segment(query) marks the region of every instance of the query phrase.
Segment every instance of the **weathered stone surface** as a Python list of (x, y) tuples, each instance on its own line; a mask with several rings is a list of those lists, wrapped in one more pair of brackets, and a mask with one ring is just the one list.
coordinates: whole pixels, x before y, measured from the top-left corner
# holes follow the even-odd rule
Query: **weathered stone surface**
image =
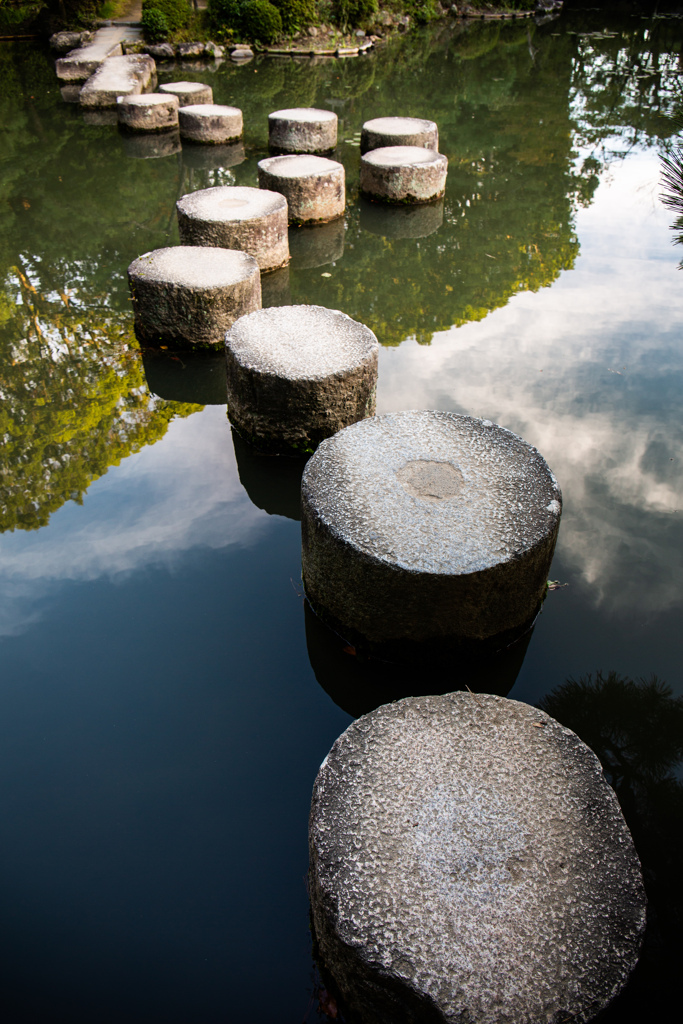
[(213, 95), (211, 87), (202, 83), (192, 82), (174, 82), (172, 83), (165, 83), (159, 86), (158, 92), (175, 95), (178, 97), (180, 107), (197, 104), (213, 104)]
[(147, 53), (157, 61), (165, 61), (175, 59), (175, 47), (168, 43), (161, 43), (159, 44), (148, 44), (145, 48)]
[(345, 208), (345, 172), (342, 164), (320, 156), (305, 154), (275, 156), (260, 161), (258, 165), (259, 187), (282, 193), (287, 198), (289, 224), (321, 223), (331, 221), (343, 216)]
[(94, 35), (90, 32), (83, 32), (64, 31), (55, 33), (51, 36), (49, 42), (51, 49), (60, 54), (66, 54), (75, 49), (84, 47), (92, 42)]
[(176, 203), (181, 241), (185, 244), (203, 246), (219, 246), (228, 249), (238, 249), (253, 255), (262, 271), (273, 270), (288, 264), (289, 260), (286, 199), (278, 193), (244, 186), (219, 186), (185, 195)]
[(209, 41), (204, 44), (204, 52), (206, 56), (217, 60), (223, 58), (225, 52), (223, 47), (212, 41)]
[(129, 265), (128, 274), (134, 308), (136, 331), (143, 340), (168, 339), (179, 343), (202, 344), (221, 344), (227, 330), (239, 316), (260, 308), (261, 302), (260, 275), (256, 261), (246, 253), (207, 247), (178, 246), (159, 249), (143, 255)]
[(326, 224), (298, 228), (290, 230), (289, 239), (292, 267), (299, 269), (311, 269), (327, 265), (341, 259), (344, 253), (345, 223), (341, 218)]
[(270, 150), (287, 153), (328, 153), (336, 147), (338, 119), (335, 112), (313, 108), (293, 108), (276, 111), (268, 115)]
[(495, 650), (518, 638), (531, 624), (543, 599), (560, 521), (561, 495), (552, 473), (538, 451), (513, 433), (490, 422), (445, 412), (413, 411), (382, 415), (354, 425), (322, 444), (307, 467), (303, 484), (303, 580), (313, 608), (353, 642), (403, 657), (416, 645), (416, 654), (462, 649), (485, 642)]
[(206, 144), (225, 144), (237, 141), (241, 138), (243, 131), (243, 120), (242, 111), (238, 108), (228, 106), (212, 104), (185, 105), (180, 112), (179, 119), (181, 137), (196, 142)]
[(438, 128), (436, 123), (430, 120), (408, 117), (383, 117), (370, 120), (363, 124), (361, 132), (361, 154), (376, 149), (397, 146), (414, 146), (438, 151)]
[(194, 60), (203, 58), (205, 55), (205, 46), (203, 42), (188, 42), (178, 44), (176, 51), (177, 57), (181, 60)]
[(56, 61), (56, 72), (59, 79), (69, 81), (83, 81), (87, 79), (109, 58), (122, 54), (121, 42), (122, 36), (121, 31), (113, 28), (99, 30), (92, 43), (69, 52), (67, 56)]
[(125, 154), (128, 158), (137, 159), (156, 159), (174, 156), (182, 152), (182, 147), (179, 133), (176, 129), (164, 132), (152, 133), (121, 133), (121, 138)]
[(444, 195), (447, 172), (447, 158), (433, 150), (409, 146), (393, 146), (369, 151), (361, 157), (360, 184), (361, 191), (370, 198), (386, 202), (415, 203), (430, 202)]
[(379, 345), (372, 331), (339, 311), (317, 306), (300, 305), (272, 307), (241, 318), (226, 335), (228, 395), (228, 416), (240, 433), (259, 449), (276, 453), (302, 453), (313, 450), (322, 439), (374, 412)]
[(362, 229), (387, 238), (420, 238), (427, 237), (442, 227), (444, 214), (444, 200), (441, 198), (429, 203), (415, 204), (382, 204), (362, 199), (360, 207), (360, 225)]
[(254, 58), (254, 52), (249, 46), (238, 46), (231, 51), (230, 56), (231, 60), (237, 63), (244, 63)]
[(120, 97), (117, 103), (117, 114), (119, 124), (127, 130), (139, 132), (152, 132), (167, 131), (178, 127), (178, 101), (176, 96), (154, 93), (149, 94)]
[(148, 55), (138, 55), (118, 56), (107, 59), (88, 79), (80, 93), (81, 106), (102, 108), (115, 107), (120, 96), (137, 95), (153, 87), (156, 80), (156, 68), (154, 60)]
[(195, 145), (186, 143), (183, 149), (183, 163), (188, 167), (200, 169), (226, 169), (240, 164), (246, 159), (246, 155), (243, 142), (239, 141), (225, 145), (215, 144), (207, 146), (200, 144)]
[(590, 1021), (620, 991), (636, 963), (644, 930), (646, 901), (638, 858), (615, 796), (605, 781), (597, 758), (576, 735), (534, 707), (493, 695), (454, 694), (411, 698), (384, 706), (353, 723), (338, 739), (322, 765), (314, 787), (309, 827), (311, 908), (319, 952), (352, 1011), (362, 1019), (383, 1024), (430, 1022), (493, 1024), (555, 1024)]

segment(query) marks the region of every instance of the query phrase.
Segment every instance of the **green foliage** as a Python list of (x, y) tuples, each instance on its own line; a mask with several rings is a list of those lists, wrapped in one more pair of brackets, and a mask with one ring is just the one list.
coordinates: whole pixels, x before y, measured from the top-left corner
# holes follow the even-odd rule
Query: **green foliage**
[(151, 43), (158, 43), (162, 42), (168, 38), (171, 31), (165, 16), (161, 10), (147, 7), (143, 12), (141, 22), (142, 27), (145, 39)]
[(188, 24), (192, 12), (188, 0), (142, 0), (142, 12), (143, 26), (146, 14), (153, 10), (160, 12), (163, 16), (170, 33), (174, 33), (182, 29)]
[(241, 8), (242, 30), (250, 39), (257, 40), (267, 45), (274, 43), (282, 35), (283, 29), (282, 20), (278, 9), (266, 0), (247, 0)]
[(316, 20), (316, 12), (314, 0), (273, 0), (273, 4), (279, 11), (284, 32), (290, 34), (306, 28)]
[(369, 20), (378, 10), (377, 0), (332, 0), (332, 21), (345, 31), (349, 28), (356, 27)]
[(211, 25), (219, 32), (227, 28), (237, 31), (241, 31), (242, 27), (242, 4), (241, 0), (208, 0), (208, 14)]
[(405, 13), (411, 16), (415, 23), (419, 25), (423, 25), (432, 21), (441, 16), (441, 10), (438, 4), (437, 0), (406, 0), (404, 7)]

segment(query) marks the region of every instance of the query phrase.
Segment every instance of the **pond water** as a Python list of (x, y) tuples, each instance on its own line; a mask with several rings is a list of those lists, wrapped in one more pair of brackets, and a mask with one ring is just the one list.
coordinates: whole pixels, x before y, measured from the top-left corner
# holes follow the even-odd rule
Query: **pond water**
[[(86, 123), (78, 106), (63, 101), (49, 55), (28, 44), (1, 49), (0, 434), (4, 439), (0, 503), (0, 1008), (6, 1021), (195, 1024), (274, 1018), (295, 1024), (321, 1018), (307, 921), (307, 819), (312, 779), (334, 739), (373, 698), (372, 669), (356, 663), (306, 615), (300, 586), (299, 465), (257, 457), (233, 436), (226, 418), (221, 357), (193, 359), (159, 350), (142, 356), (133, 335), (125, 268), (140, 253), (178, 241), (173, 204), (186, 191), (218, 184), (256, 184), (256, 161), (266, 154), (268, 111), (297, 104), (336, 110), (348, 188), (346, 223), (292, 234), (292, 268), (263, 279), (268, 304), (312, 302), (340, 309), (371, 326), (381, 342), (377, 411), (433, 407), (485, 417), (509, 427), (541, 450), (558, 478), (566, 501), (551, 578), (567, 585), (550, 593), (508, 696), (545, 706), (597, 749), (619, 794), (644, 864), (650, 899), (649, 933), (640, 966), (606, 1020), (667, 1019), (679, 993), (681, 942), (681, 705), (662, 687), (632, 688), (623, 680), (656, 677), (681, 696), (683, 283), (669, 213), (659, 200), (660, 156), (670, 148), (683, 102), (683, 24), (674, 18), (616, 21), (594, 12), (545, 23), (439, 24), (354, 61), (259, 61), (239, 67), (160, 69), (160, 78), (208, 81), (216, 99), (244, 109), (246, 155), (188, 148), (155, 156), (108, 124)], [(383, 209), (358, 199), (359, 135), (363, 120), (393, 112), (436, 119), (450, 175), (444, 204), (413, 211)], [(414, 692), (447, 692), (450, 680), (423, 672)]]

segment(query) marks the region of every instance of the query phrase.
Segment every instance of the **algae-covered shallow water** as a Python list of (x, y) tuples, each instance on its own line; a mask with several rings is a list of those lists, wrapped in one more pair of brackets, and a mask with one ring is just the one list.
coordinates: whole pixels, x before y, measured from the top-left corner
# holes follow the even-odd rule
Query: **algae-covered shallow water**
[[(565, 506), (552, 578), (568, 585), (550, 593), (509, 696), (546, 706), (598, 750), (619, 793), (642, 858), (651, 902), (648, 936), (640, 967), (608, 1020), (667, 1019), (679, 995), (682, 812), (680, 708), (658, 689), (567, 687), (566, 679), (612, 672), (629, 679), (656, 675), (681, 696), (683, 281), (669, 213), (659, 200), (660, 155), (670, 148), (683, 98), (680, 19), (614, 21), (594, 13), (547, 23), (442, 24), (350, 61), (258, 61), (239, 67), (161, 69), (160, 78), (210, 81), (216, 99), (244, 109), (246, 156), (123, 138), (114, 126), (86, 123), (78, 106), (63, 101), (48, 54), (26, 44), (1, 49), (0, 434), (4, 439), (0, 507), (0, 1015), (7, 1021), (194, 1024), (274, 1018), (294, 1024), (319, 1018), (307, 916), (307, 816), (313, 778), (331, 743), (374, 693), (369, 672), (318, 632), (301, 599), (296, 465), (256, 458), (232, 435), (225, 415), (221, 358), (197, 360), (159, 350), (142, 356), (135, 340), (125, 275), (132, 258), (177, 240), (174, 201), (187, 191), (218, 184), (256, 184), (256, 161), (266, 154), (268, 111), (296, 105), (335, 109), (340, 118), (339, 157), (347, 168), (348, 205), (345, 223), (293, 233), (291, 269), (263, 279), (268, 304), (309, 302), (338, 308), (371, 326), (381, 342), (377, 411), (434, 407), (488, 418), (516, 431), (541, 450), (561, 483)], [(359, 134), (364, 119), (396, 113), (434, 118), (450, 165), (445, 202), (417, 210), (385, 209), (358, 200)], [(450, 680), (416, 672), (414, 692), (445, 691)]]

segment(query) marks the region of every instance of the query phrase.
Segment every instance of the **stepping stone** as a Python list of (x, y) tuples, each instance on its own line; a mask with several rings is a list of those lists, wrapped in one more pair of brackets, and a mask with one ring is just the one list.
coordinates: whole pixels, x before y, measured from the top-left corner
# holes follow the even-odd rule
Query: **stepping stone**
[(430, 203), (410, 205), (379, 203), (362, 200), (360, 206), (360, 223), (361, 229), (386, 238), (424, 238), (436, 232), (443, 225), (444, 211), (444, 198)]
[(349, 1017), (386, 1024), (477, 1022), (481, 1024), (557, 1024), (564, 1021), (588, 1022), (622, 989), (637, 961), (645, 926), (646, 900), (639, 861), (621, 810), (594, 754), (576, 735), (536, 708), (497, 696), (461, 693), (411, 698), (385, 705), (354, 722), (337, 740), (322, 765), (314, 786), (309, 827), (310, 870), (309, 887), (314, 932), (320, 956), (343, 996)]
[(338, 119), (335, 112), (313, 108), (290, 108), (269, 113), (269, 148), (277, 152), (292, 153), (326, 153), (332, 151), (337, 146), (337, 133)]
[(225, 144), (238, 141), (243, 133), (243, 118), (241, 110), (234, 107), (221, 105), (200, 103), (184, 106), (179, 114), (180, 132), (182, 138), (199, 143), (210, 144)]
[(286, 199), (278, 193), (244, 186), (217, 186), (183, 196), (176, 204), (181, 243), (195, 246), (215, 246), (247, 252), (256, 259), (262, 271), (274, 270), (289, 263)]
[(249, 46), (239, 46), (230, 52), (230, 59), (236, 63), (245, 63), (254, 58), (254, 52)]
[(342, 164), (324, 157), (307, 155), (285, 155), (266, 158), (258, 163), (259, 187), (282, 193), (287, 199), (289, 224), (324, 223), (342, 217), (345, 209), (345, 172)]
[(60, 54), (68, 54), (78, 48), (83, 48), (94, 40), (92, 34), (88, 32), (62, 31), (52, 35), (49, 40), (49, 44), (51, 49)]
[(368, 151), (376, 149), (397, 146), (414, 146), (438, 151), (438, 127), (434, 121), (409, 117), (384, 117), (372, 119), (362, 125), (360, 149), (362, 154)]
[(238, 431), (255, 447), (276, 454), (304, 454), (313, 450), (322, 439), (374, 412), (379, 345), (373, 331), (339, 311), (311, 305), (270, 307), (240, 318), (226, 335), (226, 346), (229, 418)]
[(411, 411), (381, 415), (349, 427), (323, 443), (308, 464), (303, 480), (303, 580), (311, 607), (350, 642), (393, 660), (442, 654), (498, 651), (522, 636), (531, 627), (543, 600), (560, 521), (561, 495), (556, 481), (539, 452), (516, 435), (492, 422), (446, 412)]
[(176, 96), (154, 93), (149, 94), (120, 97), (117, 103), (117, 113), (119, 125), (132, 132), (159, 132), (178, 128), (178, 101)]
[(213, 95), (211, 87), (202, 83), (192, 82), (173, 82), (160, 85), (158, 91), (161, 93), (174, 95), (178, 97), (179, 107), (200, 104), (213, 104)]
[(147, 91), (156, 82), (156, 66), (153, 58), (143, 54), (110, 57), (92, 74), (83, 87), (80, 94), (80, 104), (85, 107), (109, 108), (115, 107), (120, 96), (136, 95)]
[(448, 161), (446, 157), (433, 150), (410, 146), (393, 146), (370, 151), (361, 157), (360, 184), (361, 192), (372, 199), (386, 202), (407, 203), (415, 204), (429, 202), (441, 197), (445, 191)]
[(124, 32), (119, 28), (112, 27), (99, 30), (95, 35), (92, 43), (69, 52), (66, 57), (61, 58), (56, 61), (56, 72), (59, 79), (67, 81), (85, 81), (110, 57), (122, 55), (121, 41), (124, 37)]
[(145, 254), (132, 262), (127, 271), (132, 294), (136, 333), (146, 342), (171, 341), (177, 344), (204, 345), (222, 344), (226, 331), (238, 317), (261, 307), (260, 273), (256, 261), (246, 253), (206, 247), (180, 246), (157, 249)]

